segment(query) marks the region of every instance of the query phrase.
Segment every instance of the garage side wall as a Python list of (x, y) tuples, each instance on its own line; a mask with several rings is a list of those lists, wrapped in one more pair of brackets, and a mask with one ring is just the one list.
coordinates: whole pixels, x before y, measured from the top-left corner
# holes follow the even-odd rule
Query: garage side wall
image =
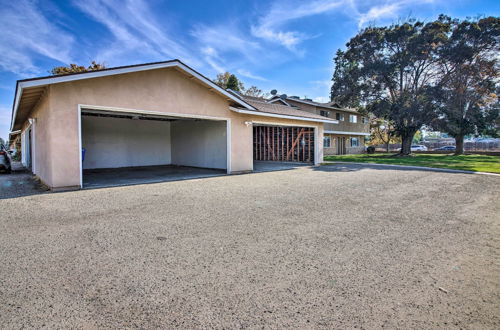
[(227, 146), (226, 121), (179, 121), (172, 123), (171, 129), (172, 145), (172, 164), (177, 165), (222, 169), (226, 169), (227, 165)]
[[(29, 117), (35, 120), (32, 127), (33, 135), (32, 145), (34, 146), (32, 164), (34, 164), (33, 171), (44, 183), (50, 186), (52, 185), (52, 164), (50, 156), (51, 145), (50, 141), (51, 137), (50, 104), (50, 89), (48, 88)], [(29, 127), (29, 121), (27, 121), (23, 124), (22, 133), (27, 135), (27, 130)], [(25, 139), (22, 139), (22, 143), (27, 143), (29, 138), (25, 135)], [(26, 150), (26, 146), (22, 146), (22, 150)]]
[(171, 163), (170, 130), (170, 122), (162, 121), (133, 120), (129, 119), (87, 116), (82, 116), (82, 147), (86, 149), (85, 158), (83, 165), (83, 169), (106, 168), (111, 168), (135, 166), (166, 165)]

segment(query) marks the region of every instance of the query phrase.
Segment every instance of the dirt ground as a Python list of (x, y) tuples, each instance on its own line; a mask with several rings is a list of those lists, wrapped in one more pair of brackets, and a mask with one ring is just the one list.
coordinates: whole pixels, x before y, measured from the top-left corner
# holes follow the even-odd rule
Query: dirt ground
[(50, 193), (0, 200), (0, 323), (3, 328), (301, 328), (499, 329), (500, 323), (500, 177), (351, 165), (337, 165), (272, 172), (60, 193)]

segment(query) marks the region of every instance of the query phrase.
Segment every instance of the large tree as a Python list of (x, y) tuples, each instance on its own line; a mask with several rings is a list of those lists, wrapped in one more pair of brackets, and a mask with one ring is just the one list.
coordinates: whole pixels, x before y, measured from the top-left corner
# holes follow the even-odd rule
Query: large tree
[(333, 76), (332, 99), (344, 99), (348, 102), (357, 103), (376, 116), (393, 123), (395, 131), (402, 141), (401, 155), (408, 155), (411, 151), (411, 143), (416, 132), (425, 124), (430, 123), (435, 116), (434, 104), (431, 100), (431, 88), (438, 77), (437, 63), (439, 59), (439, 48), (446, 42), (451, 22), (445, 17), (440, 17), (437, 21), (426, 23), (413, 20), (392, 25), (388, 27), (369, 27), (364, 29), (349, 41), (345, 52), (340, 52), (341, 58), (336, 58), (336, 63), (342, 65), (341, 72)]
[(105, 65), (101, 63), (97, 63), (96, 61), (92, 61), (90, 65), (86, 67), (72, 63), (67, 66), (63, 66), (55, 67), (50, 71), (51, 74), (56, 75), (62, 75), (66, 74), (84, 72), (91, 71), (95, 71), (105, 69)]
[(331, 101), (336, 103), (345, 107), (356, 108), (358, 109), (363, 108), (361, 102), (361, 86), (357, 83), (358, 75), (357, 76), (358, 68), (356, 62), (351, 62), (345, 57), (346, 53), (339, 49), (334, 58), (335, 68), (332, 80), (333, 82), (330, 97)]
[(436, 129), (443, 131), (456, 139), (456, 154), (464, 154), (464, 136), (472, 134), (480, 134), (486, 132), (495, 134), (497, 130), (496, 123), (498, 119), (498, 97), (496, 92), (499, 73), (498, 62), (500, 31), (500, 18), (488, 17), (476, 20), (453, 21), (451, 36), (440, 52), (441, 60), (441, 80), (434, 90), (434, 96), (438, 111), (438, 116), (431, 125)]

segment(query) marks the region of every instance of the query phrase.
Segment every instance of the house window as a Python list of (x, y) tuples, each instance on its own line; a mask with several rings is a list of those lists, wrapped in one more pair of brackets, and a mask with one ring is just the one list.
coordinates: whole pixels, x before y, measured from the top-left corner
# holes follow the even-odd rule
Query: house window
[(351, 147), (359, 147), (359, 138), (351, 138)]
[(324, 144), (323, 143), (324, 148), (330, 148), (331, 146), (331, 138), (329, 136), (325, 136), (323, 140)]
[(349, 115), (349, 122), (353, 123), (357, 123), (357, 116), (355, 115)]
[(329, 117), (330, 116), (330, 112), (329, 111), (321, 110), (320, 111), (320, 115), (325, 117)]
[(336, 113), (336, 120), (344, 121), (344, 114), (340, 113)]
[(362, 123), (364, 124), (368, 124), (368, 118), (366, 117), (362, 117)]

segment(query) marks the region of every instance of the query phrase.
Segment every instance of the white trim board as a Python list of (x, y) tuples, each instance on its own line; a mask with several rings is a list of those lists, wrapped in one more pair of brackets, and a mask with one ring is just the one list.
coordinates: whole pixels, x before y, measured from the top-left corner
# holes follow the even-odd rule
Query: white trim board
[(350, 135), (357, 135), (370, 136), (370, 133), (359, 132), (355, 132), (339, 131), (329, 131), (325, 130), (324, 133), (325, 134), (333, 134)]
[(173, 67), (176, 67), (189, 74), (236, 103), (250, 110), (254, 110), (256, 109), (243, 100), (220, 87), (207, 78), (197, 72), (178, 60), (171, 60), (173, 61), (158, 63), (148, 64), (118, 68), (112, 68), (100, 71), (95, 71), (77, 74), (64, 75), (53, 77), (54, 76), (39, 79), (23, 81), (18, 81), (17, 86), (17, 91), (15, 98), (13, 112), (10, 129), (13, 129), (15, 120), (17, 116), (17, 112), (23, 89), (73, 81), (95, 78), (128, 73), (150, 70)]
[(92, 112), (96, 112), (100, 110), (104, 112), (110, 112), (134, 114), (138, 114), (160, 116), (166, 117), (189, 118), (219, 121), (226, 121), (226, 143), (227, 149), (226, 153), (227, 161), (227, 167), (226, 172), (230, 175), (232, 166), (231, 151), (231, 118), (217, 117), (201, 115), (194, 115), (174, 113), (162, 112), (125, 108), (121, 108), (102, 106), (79, 104), (77, 113), (78, 117), (79, 154), (80, 188), (83, 188), (83, 175), (82, 152), (82, 136), (81, 117), (82, 111), (89, 110), (95, 110)]
[(229, 108), (233, 111), (239, 113), (259, 116), (270, 117), (287, 119), (303, 121), (318, 122), (329, 123), (338, 124), (338, 121), (334, 120), (327, 120), (310, 118), (298, 116), (284, 115), (270, 113), (258, 111), (252, 111), (241, 109), (236, 108), (230, 106)]

